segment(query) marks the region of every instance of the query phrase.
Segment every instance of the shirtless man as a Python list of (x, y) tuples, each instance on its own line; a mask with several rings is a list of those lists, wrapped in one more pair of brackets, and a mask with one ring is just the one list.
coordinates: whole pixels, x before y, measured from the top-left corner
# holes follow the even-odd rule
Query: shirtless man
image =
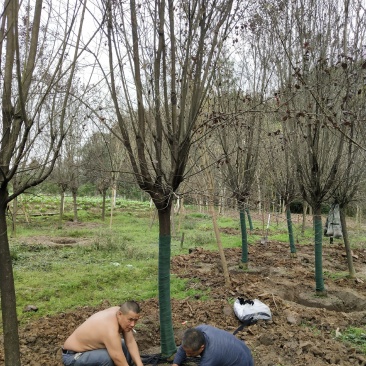
[[(138, 347), (133, 334), (133, 329), (139, 319), (140, 307), (135, 301), (128, 301), (119, 306), (115, 306), (96, 313), (90, 317), (73, 332), (65, 342), (62, 348), (62, 358), (64, 366), (83, 366), (92, 365), (115, 366), (125, 366), (132, 365), (132, 360), (136, 366), (143, 366), (139, 353)], [(121, 338), (122, 334), (123, 340)]]

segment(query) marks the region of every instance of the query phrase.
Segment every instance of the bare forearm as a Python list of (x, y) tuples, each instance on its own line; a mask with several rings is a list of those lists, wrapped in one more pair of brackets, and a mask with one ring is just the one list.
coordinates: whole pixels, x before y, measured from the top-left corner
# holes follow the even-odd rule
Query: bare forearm
[(134, 365), (139, 366), (143, 366), (143, 364), (140, 357), (138, 350), (137, 349), (137, 354), (135, 355), (134, 353), (130, 353), (132, 359), (134, 363)]
[(123, 357), (118, 357), (116, 358), (112, 358), (113, 362), (115, 366), (129, 366), (127, 361), (125, 357), (121, 358)]
[(136, 366), (143, 366), (139, 352), (139, 350), (136, 342), (129, 342), (127, 346), (128, 350), (133, 361)]

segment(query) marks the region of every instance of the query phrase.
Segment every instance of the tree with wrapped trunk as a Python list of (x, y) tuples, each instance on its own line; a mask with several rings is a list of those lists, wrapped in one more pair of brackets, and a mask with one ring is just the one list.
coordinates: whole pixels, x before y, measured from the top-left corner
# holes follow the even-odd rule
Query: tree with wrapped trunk
[[(361, 186), (365, 178), (366, 170), (366, 161), (364, 156), (366, 148), (363, 145), (366, 137), (365, 122), (365, 112), (363, 107), (359, 108), (349, 108), (354, 110), (348, 121), (351, 123), (349, 133), (351, 139), (346, 141), (345, 151), (339, 169), (339, 176), (333, 197), (335, 202), (339, 204), (340, 210), (340, 221), (343, 239), (345, 247), (349, 274), (350, 277), (354, 278), (356, 274), (353, 262), (350, 240), (347, 229), (346, 212), (347, 207), (351, 202), (355, 200), (359, 192)], [(364, 95), (360, 95), (354, 94), (353, 102), (360, 107), (364, 102)]]
[[(1, 106), (2, 112), (0, 126), (1, 135), (0, 150), (0, 280), (2, 318), (6, 366), (20, 366), (21, 362), (20, 355), (18, 325), (16, 309), (16, 298), (11, 256), (9, 246), (6, 216), (7, 205), (16, 197), (28, 189), (41, 183), (48, 177), (54, 166), (71, 119), (67, 114), (67, 104), (75, 102), (70, 94), (76, 69), (76, 62), (79, 56), (79, 42), (84, 9), (80, 4), (76, 5), (73, 13), (68, 13), (67, 17), (62, 19), (57, 16), (67, 4), (59, 2), (57, 9), (53, 9), (50, 4), (46, 4), (41, 0), (30, 2), (20, 2), (16, 0), (5, 0), (1, 15), (0, 43), (1, 77)], [(8, 190), (13, 180), (17, 181), (12, 191)], [(50, 22), (58, 18), (58, 23), (50, 27)], [(75, 33), (77, 19), (79, 23), (79, 30)], [(72, 41), (74, 48), (69, 47)], [(18, 173), (21, 179), (17, 179)]]
[(138, 4), (132, 0), (128, 4), (121, 2), (106, 1), (107, 23), (105, 30), (109, 52), (109, 75), (105, 71), (121, 134), (121, 139), (127, 151), (135, 178), (140, 188), (150, 195), (158, 211), (159, 225), (159, 272), (158, 276), (161, 349), (163, 356), (169, 356), (175, 353), (176, 348), (173, 331), (170, 298), (171, 208), (174, 194), (185, 177), (190, 149), (195, 140), (201, 108), (210, 90), (214, 77), (219, 71), (217, 62), (221, 54), (224, 42), (228, 39), (232, 23), (235, 19), (234, 1), (213, 0), (167, 1), (144, 2)]
[[(348, 269), (350, 277), (356, 277), (355, 267), (354, 269), (351, 247), (347, 227), (346, 216), (345, 212), (347, 207), (357, 196), (360, 188), (365, 177), (366, 171), (365, 147), (366, 129), (365, 123), (366, 113), (364, 106), (365, 96), (366, 61), (362, 48), (362, 43), (366, 33), (366, 9), (362, 6), (361, 2), (352, 3), (352, 8), (350, 1), (346, 0), (344, 16), (345, 23), (343, 33), (343, 61), (340, 69), (332, 71), (336, 73), (340, 91), (343, 96), (341, 103), (335, 107), (336, 112), (342, 116), (344, 124), (348, 126), (346, 132), (348, 137), (345, 144), (345, 151), (338, 169), (339, 171), (339, 177), (334, 195), (334, 201), (340, 205), (340, 218), (343, 238), (346, 252)], [(351, 31), (349, 22), (347, 20), (354, 14), (358, 15), (357, 21), (353, 21), (354, 36), (353, 41), (350, 45), (347, 39)]]
[[(255, 114), (247, 111), (257, 102), (253, 101), (241, 104), (242, 97), (245, 101), (247, 96), (237, 94), (238, 100), (234, 100), (234, 104), (229, 107), (231, 111), (220, 111), (215, 112), (218, 119), (228, 113), (225, 118), (229, 117), (230, 122), (225, 123), (224, 130), (217, 130), (218, 145), (221, 150), (221, 156), (218, 160), (218, 164), (225, 183), (228, 189), (236, 200), (239, 212), (242, 240), (242, 255), (239, 267), (248, 268), (248, 245), (245, 215), (247, 208), (252, 186), (255, 180), (255, 174), (257, 166), (259, 154), (262, 147), (261, 142), (262, 133), (261, 118), (260, 114)], [(222, 108), (221, 103), (216, 103), (217, 108)], [(262, 103), (258, 99), (258, 104)]]
[(288, 149), (286, 140), (278, 127), (280, 126), (274, 122), (268, 127), (273, 129), (268, 134), (265, 144), (266, 155), (268, 159), (265, 163), (266, 170), (276, 193), (280, 197), (284, 204), (288, 232), (290, 251), (291, 255), (296, 256), (296, 248), (293, 230), (293, 226), (291, 210), (291, 203), (297, 198), (301, 197), (296, 180), (296, 170), (292, 160), (288, 153)]
[[(268, 25), (275, 47), (279, 52), (274, 53), (276, 66), (281, 76), (276, 97), (278, 101), (278, 110), (281, 114), (283, 133), (287, 142), (288, 152), (295, 164), (298, 182), (303, 197), (313, 209), (315, 252), (315, 271), (316, 293), (326, 294), (323, 277), (322, 262), (322, 239), (323, 231), (321, 210), (322, 204), (333, 197), (341, 178), (341, 169), (348, 144), (352, 139), (350, 132), (351, 124), (347, 116), (349, 112), (345, 107), (345, 102), (352, 96), (345, 91), (345, 85), (338, 80), (347, 66), (346, 60), (362, 51), (361, 43), (353, 44), (355, 38), (346, 31), (351, 25), (351, 19), (356, 19), (357, 7), (353, 8), (353, 17), (349, 12), (348, 1), (329, 0), (322, 2), (314, 2), (310, 0), (302, 3), (284, 2), (267, 7), (268, 13), (262, 20), (270, 20)], [(352, 46), (352, 54), (344, 54), (344, 43)], [(346, 82), (351, 83), (355, 75), (350, 74)], [(288, 11), (283, 12), (284, 5)]]
[(219, 152), (218, 162), (225, 186), (236, 201), (239, 211), (242, 245), (242, 256), (239, 265), (243, 268), (248, 269), (248, 241), (245, 214), (249, 209), (248, 203), (253, 184), (255, 180), (259, 157), (262, 149), (263, 128), (265, 117), (264, 96), (266, 92), (268, 67), (267, 52), (260, 50), (262, 46), (260, 33), (239, 31), (237, 27), (235, 33), (237, 37), (244, 36), (239, 45), (243, 46), (248, 41), (250, 51), (245, 52), (239, 46), (235, 57), (241, 61), (235, 65), (226, 62), (225, 68), (216, 81), (214, 91), (209, 103), (213, 122), (213, 132)]

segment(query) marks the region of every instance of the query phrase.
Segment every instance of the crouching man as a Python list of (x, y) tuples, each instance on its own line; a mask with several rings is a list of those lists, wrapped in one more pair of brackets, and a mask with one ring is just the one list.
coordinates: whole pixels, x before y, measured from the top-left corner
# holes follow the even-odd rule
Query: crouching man
[(200, 366), (254, 366), (254, 362), (250, 351), (244, 342), (235, 337), (234, 335), (226, 331), (207, 325), (200, 325), (195, 328), (191, 328), (185, 331), (182, 340), (182, 344), (178, 349), (173, 362), (173, 366), (180, 366), (187, 357), (196, 357), (200, 356)]
[(139, 319), (140, 307), (135, 301), (127, 301), (120, 306), (116, 306), (97, 312), (90, 317), (75, 330), (66, 340), (62, 348), (62, 361), (65, 366), (83, 366), (92, 365), (115, 366), (126, 366), (130, 365), (143, 366), (136, 341), (133, 334), (133, 329)]

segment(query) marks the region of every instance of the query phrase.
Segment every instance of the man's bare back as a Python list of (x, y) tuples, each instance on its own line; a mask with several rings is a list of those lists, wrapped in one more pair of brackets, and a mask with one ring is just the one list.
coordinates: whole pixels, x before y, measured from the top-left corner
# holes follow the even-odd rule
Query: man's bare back
[(64, 348), (70, 350), (81, 352), (103, 348), (106, 348), (105, 339), (108, 338), (108, 333), (111, 334), (115, 333), (120, 339), (120, 330), (116, 315), (120, 307), (115, 306), (94, 314), (76, 329), (64, 343)]
[[(139, 318), (139, 308), (137, 304), (133, 302), (126, 302), (120, 306), (115, 306), (96, 313), (90, 317), (82, 324), (68, 337), (63, 346), (64, 354), (70, 352), (73, 354), (82, 353), (79, 363), (82, 364), (82, 359), (85, 352), (100, 350), (107, 350), (106, 357), (110, 357), (116, 366), (127, 366), (128, 364), (123, 350), (121, 336), (123, 336), (124, 342), (132, 359), (137, 366), (143, 366), (141, 361), (137, 345), (134, 337), (132, 331)], [(66, 358), (69, 356), (63, 356)]]

